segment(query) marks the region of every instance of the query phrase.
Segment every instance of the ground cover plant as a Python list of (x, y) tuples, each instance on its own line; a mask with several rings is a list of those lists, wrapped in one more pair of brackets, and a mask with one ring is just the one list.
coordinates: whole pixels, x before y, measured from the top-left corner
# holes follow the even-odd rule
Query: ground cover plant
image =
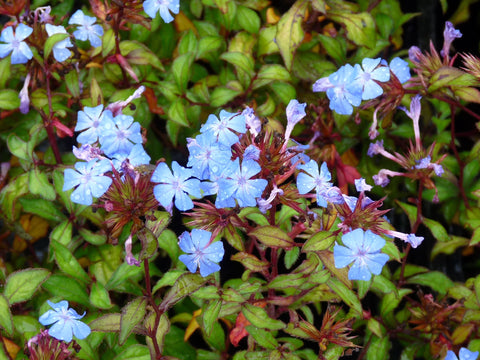
[(411, 46), (404, 43), (405, 29), (421, 14), (404, 9), (397, 0), (362, 1), (304, 0), (285, 2), (262, 0), (163, 0), (17, 1), (1, 0), (2, 28), (0, 38), (0, 359), (237, 359), (477, 359), (480, 351), (480, 265), (478, 261), (480, 234), (480, 175), (479, 148), (480, 59), (478, 51), (456, 45), (463, 38), (461, 23), (474, 15), (469, 0), (454, 5), (439, 0), (443, 17), (440, 41)]

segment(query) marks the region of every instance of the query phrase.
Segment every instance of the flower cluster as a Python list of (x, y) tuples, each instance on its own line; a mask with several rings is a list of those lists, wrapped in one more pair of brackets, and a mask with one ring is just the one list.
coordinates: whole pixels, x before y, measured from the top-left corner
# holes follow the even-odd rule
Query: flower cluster
[(342, 115), (349, 115), (353, 113), (353, 107), (359, 106), (363, 100), (368, 100), (375, 99), (384, 93), (381, 84), (389, 81), (392, 73), (402, 84), (410, 79), (410, 71), (407, 62), (399, 58), (394, 58), (388, 65), (386, 61), (379, 58), (374, 59), (366, 58), (362, 60), (362, 64), (355, 64), (354, 66), (347, 64), (341, 67), (334, 73), (318, 80), (313, 85), (313, 92), (325, 92), (330, 101), (330, 109)]
[[(112, 179), (104, 174), (114, 169), (123, 173), (130, 167), (149, 164), (150, 158), (143, 148), (140, 123), (134, 121), (132, 116), (122, 114), (116, 102), (104, 108), (103, 104), (92, 108), (86, 107), (78, 113), (77, 124), (74, 131), (82, 131), (76, 139), (82, 144), (80, 148), (74, 147), (73, 151), (77, 158), (88, 162), (79, 162), (75, 163), (75, 169), (66, 169), (64, 173), (65, 177), (63, 191), (76, 188), (71, 197), (73, 202), (85, 205), (91, 205), (94, 197), (100, 197), (106, 192), (112, 183)], [(127, 102), (122, 102), (122, 106), (127, 106)], [(141, 95), (142, 88), (138, 91)]]
[[(396, 152), (392, 154), (385, 150), (382, 139), (370, 144), (367, 155), (371, 157), (375, 155), (379, 154), (395, 162), (406, 170), (404, 173), (385, 169), (380, 170), (378, 174), (373, 176), (374, 184), (384, 187), (390, 182), (389, 177), (402, 176), (414, 179), (421, 180), (427, 188), (436, 190), (435, 185), (431, 179), (431, 175), (442, 176), (444, 172), (443, 167), (439, 164), (445, 156), (441, 156), (433, 163), (432, 158), (434, 147), (433, 143), (427, 151), (423, 148), (419, 127), (419, 123), (421, 110), (421, 96), (417, 95), (412, 98), (409, 110), (402, 108), (413, 123), (415, 143), (410, 145), (408, 153), (404, 156)], [(438, 196), (436, 193), (434, 201), (438, 201)]]
[(256, 205), (256, 199), (261, 197), (262, 193), (267, 185), (267, 180), (255, 177), (260, 173), (261, 168), (257, 161), (256, 150), (252, 147), (245, 151), (242, 162), (239, 158), (233, 159), (232, 147), (239, 142), (239, 134), (244, 134), (247, 130), (245, 115), (238, 113), (230, 113), (222, 110), (218, 118), (214, 115), (210, 115), (207, 121), (200, 129), (200, 133), (196, 138), (188, 139), (189, 159), (186, 168), (175, 162), (172, 163), (173, 174), (165, 163), (159, 163), (152, 176), (152, 182), (157, 183), (154, 188), (155, 195), (160, 204), (170, 211), (174, 202), (177, 209), (184, 211), (192, 209), (194, 205), (188, 194), (198, 198), (209, 195), (216, 195), (215, 207), (219, 208), (239, 206), (244, 207)]

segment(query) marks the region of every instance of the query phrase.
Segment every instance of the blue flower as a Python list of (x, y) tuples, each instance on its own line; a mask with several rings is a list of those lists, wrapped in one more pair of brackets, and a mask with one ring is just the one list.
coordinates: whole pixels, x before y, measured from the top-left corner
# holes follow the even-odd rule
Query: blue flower
[[(71, 56), (71, 51), (66, 48), (73, 46), (69, 38), (63, 40), (56, 43), (53, 47), (53, 55), (55, 59), (59, 62), (63, 62)], [(46, 23), (45, 28), (49, 37), (58, 34), (67, 34), (66, 29), (62, 26), (56, 26)]]
[(298, 174), (297, 179), (297, 186), (299, 193), (303, 195), (308, 193), (315, 188), (316, 193), (316, 197), (318, 205), (323, 207), (327, 207), (327, 202), (325, 195), (328, 190), (332, 185), (330, 182), (331, 178), (331, 175), (325, 162), (321, 166), (320, 173), (318, 165), (314, 160), (310, 160), (308, 163), (298, 166), (297, 168), (306, 172), (304, 173), (302, 172)]
[(192, 195), (196, 197), (201, 197), (200, 186), (200, 182), (197, 178), (192, 178), (193, 174), (193, 170), (189, 168), (185, 168), (181, 166), (175, 161), (173, 161), (172, 164), (173, 175), (166, 163), (159, 163), (153, 174), (152, 173), (151, 182), (160, 184), (154, 185), (154, 195), (158, 202), (166, 209), (171, 209), (173, 198), (175, 198), (175, 206), (181, 211), (186, 211), (193, 208), (193, 203), (188, 194)]
[(442, 166), (438, 164), (434, 163), (431, 163), (431, 156), (427, 156), (417, 161), (416, 160), (417, 165), (415, 165), (415, 169), (433, 169), (436, 175), (438, 176), (442, 176), (444, 172), (444, 170)]
[(478, 351), (474, 352), (471, 351), (466, 348), (462, 347), (459, 352), (459, 358), (457, 357), (453, 351), (449, 350), (447, 351), (447, 355), (444, 360), (476, 360), (478, 357), (479, 353)]
[(24, 40), (32, 34), (33, 29), (26, 25), (21, 22), (17, 27), (15, 33), (13, 32), (13, 28), (10, 26), (3, 29), (0, 37), (0, 41), (6, 44), (0, 44), (0, 58), (4, 58), (11, 53), (11, 64), (23, 64), (28, 62), (33, 56), (33, 54), (31, 50)]
[(49, 335), (56, 339), (65, 341), (67, 343), (71, 341), (73, 335), (79, 339), (85, 339), (91, 332), (89, 326), (78, 320), (84, 317), (85, 313), (81, 316), (73, 309), (68, 309), (68, 301), (61, 301), (55, 304), (47, 299), (47, 303), (54, 309), (48, 311), (39, 317), (39, 321), (43, 326), (54, 324), (48, 331)]
[(230, 147), (239, 140), (238, 135), (233, 132), (234, 131), (241, 133), (246, 133), (246, 121), (244, 115), (237, 113), (230, 113), (221, 109), (219, 119), (213, 114), (209, 115), (206, 123), (201, 127), (200, 132), (212, 136), (220, 143)]
[(211, 172), (216, 173), (228, 163), (232, 155), (231, 148), (216, 141), (215, 137), (208, 133), (198, 135), (195, 139), (189, 139), (187, 146), (189, 150), (189, 156), (187, 165), (193, 168), (196, 177), (203, 180), (210, 178)]
[(133, 121), (133, 117), (127, 115), (121, 114), (113, 117), (113, 122), (115, 126), (111, 129), (104, 128), (104, 131), (100, 134), (99, 139), (101, 145), (101, 149), (109, 156), (113, 156), (119, 153), (129, 154), (135, 144), (142, 143), (141, 127), (139, 123)]
[(333, 110), (339, 114), (346, 115), (352, 114), (353, 110), (353, 106), (359, 106), (362, 100), (362, 85), (357, 81), (355, 81), (361, 69), (358, 64), (353, 67), (348, 64), (339, 69), (328, 77), (329, 83), (333, 86), (326, 87), (326, 94), (330, 101), (329, 109)]
[(179, 0), (146, 0), (143, 4), (144, 11), (152, 18), (156, 17), (157, 12), (159, 12), (161, 17), (166, 23), (170, 23), (174, 19), (170, 13), (169, 10), (175, 14), (179, 14)]
[(235, 161), (231, 161), (226, 170), (226, 178), (220, 179), (217, 181), (219, 187), (217, 197), (220, 201), (224, 201), (232, 197), (237, 200), (239, 206), (241, 207), (256, 206), (256, 198), (261, 197), (262, 193), (269, 182), (264, 179), (250, 179), (261, 171), (260, 165), (255, 160), (243, 160), (241, 167), (238, 157)]
[(342, 268), (354, 262), (353, 266), (349, 269), (348, 278), (351, 280), (370, 280), (372, 274), (376, 275), (380, 274), (385, 263), (389, 260), (389, 256), (380, 252), (386, 243), (384, 239), (378, 235), (368, 230), (365, 233), (364, 230), (359, 228), (352, 231), (342, 236), (343, 246), (336, 244), (334, 247), (334, 260), (336, 268)]
[(188, 255), (180, 255), (179, 260), (183, 262), (192, 273), (195, 273), (199, 266), (201, 276), (205, 277), (220, 270), (218, 263), (223, 259), (224, 251), (223, 243), (220, 241), (212, 243), (210, 242), (212, 233), (208, 231), (199, 229), (193, 229), (191, 233), (185, 232), (179, 237), (179, 246), (183, 252), (190, 254)]
[(144, 149), (142, 144), (135, 144), (131, 150), (128, 154), (124, 153), (117, 153), (112, 156), (112, 161), (115, 167), (118, 171), (122, 171), (122, 166), (126, 166), (125, 160), (126, 162), (128, 159), (128, 165), (133, 166), (131, 167), (136, 167), (149, 164), (151, 159), (147, 152)]
[(76, 39), (83, 41), (89, 40), (93, 47), (98, 47), (102, 45), (102, 41), (99, 37), (103, 35), (103, 28), (99, 24), (94, 25), (97, 19), (94, 17), (86, 16), (82, 10), (77, 10), (71, 17), (68, 23), (71, 24), (76, 24), (80, 26), (73, 34)]
[(392, 60), (389, 65), (390, 69), (392, 72), (402, 84), (409, 80), (411, 77), (410, 70), (408, 62), (398, 57), (397, 57), (393, 59)]
[(64, 173), (64, 182), (63, 191), (69, 190), (75, 187), (78, 187), (71, 193), (71, 200), (76, 203), (84, 205), (91, 205), (93, 201), (92, 196), (97, 197), (97, 198), (103, 195), (108, 189), (112, 182), (112, 178), (102, 175), (112, 169), (109, 161), (105, 159), (98, 161), (95, 159), (88, 162), (77, 162), (75, 165), (75, 170), (71, 169), (66, 169)]
[(93, 108), (89, 107), (84, 107), (83, 111), (79, 111), (77, 117), (77, 123), (74, 131), (79, 131), (86, 130), (77, 136), (77, 141), (82, 144), (94, 144), (102, 134), (111, 132), (114, 128), (113, 118), (112, 113), (108, 110), (103, 111), (103, 105), (99, 105)]
[(390, 78), (390, 72), (388, 67), (384, 66), (378, 66), (382, 60), (380, 58), (374, 59), (366, 58), (362, 60), (362, 68), (357, 75), (356, 79), (359, 83), (363, 90), (362, 95), (362, 100), (368, 100), (376, 98), (383, 93), (383, 88), (375, 81), (383, 82), (387, 82)]

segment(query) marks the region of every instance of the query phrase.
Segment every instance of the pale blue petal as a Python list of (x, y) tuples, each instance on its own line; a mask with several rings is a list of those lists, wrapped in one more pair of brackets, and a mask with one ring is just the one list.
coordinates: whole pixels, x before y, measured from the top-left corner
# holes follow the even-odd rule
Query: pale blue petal
[(218, 264), (214, 263), (203, 258), (200, 258), (200, 265), (199, 263), (200, 271), (200, 276), (205, 277), (220, 270), (221, 268)]
[(179, 256), (179, 260), (185, 264), (187, 268), (190, 272), (195, 273), (197, 269), (198, 265), (198, 263), (197, 259), (195, 255), (187, 255), (183, 254)]
[(310, 192), (311, 190), (315, 188), (316, 184), (314, 179), (310, 176), (304, 173), (299, 173), (297, 176), (297, 187), (299, 194), (306, 194)]
[(66, 191), (71, 189), (76, 186), (79, 185), (83, 176), (76, 171), (72, 169), (65, 169), (64, 174), (64, 184), (62, 190), (62, 191)]
[(190, 235), (191, 234), (186, 231), (179, 236), (179, 243), (178, 243), (181, 250), (187, 253), (193, 253), (197, 250), (194, 244)]
[(107, 191), (110, 186), (112, 182), (112, 178), (105, 176), (98, 176), (94, 178), (90, 184), (90, 189), (93, 196), (97, 198), (101, 196)]
[(448, 349), (447, 354), (444, 360), (458, 360), (458, 358), (454, 352), (450, 350), (449, 351)]
[(389, 259), (389, 256), (385, 254), (381, 253), (376, 253), (378, 254), (371, 254), (366, 256), (365, 259), (366, 263), (368, 267), (369, 271), (375, 275), (379, 275), (381, 272), (383, 267)]
[[(377, 252), (379, 251), (385, 246), (386, 242), (382, 237), (376, 234), (369, 230), (367, 230), (364, 235), (364, 238), (363, 243), (365, 251), (369, 253)], [(362, 229), (357, 229), (360, 230)]]
[(73, 335), (78, 339), (85, 339), (91, 332), (91, 330), (89, 326), (80, 321), (74, 320), (73, 320), (71, 327), (73, 331)]
[[(167, 164), (163, 162), (162, 162), (157, 165), (157, 166), (151, 177), (151, 182), (158, 183), (169, 183), (173, 182), (174, 178), (172, 173)], [(173, 165), (174, 161), (172, 165), (173, 167)]]
[(194, 205), (192, 201), (188, 195), (185, 192), (181, 191), (176, 191), (175, 196), (175, 206), (181, 211), (186, 211), (191, 209), (195, 206)]
[(85, 184), (81, 184), (72, 192), (71, 196), (71, 200), (76, 203), (78, 204), (85, 205), (91, 205), (93, 201), (93, 200), (90, 188)]
[(166, 22), (164, 23), (169, 23), (174, 20), (173, 16), (170, 13), (168, 9), (165, 5), (160, 5), (160, 9), (159, 10), (161, 18)]
[(72, 327), (69, 321), (61, 320), (60, 320), (51, 327), (50, 327), (48, 331), (50, 336), (51, 336), (59, 340), (62, 340), (68, 343), (72, 340), (73, 334)]
[(9, 54), (13, 49), (11, 45), (12, 44), (0, 44), (0, 58), (4, 58), (9, 55)]
[(8, 27), (3, 29), (0, 37), (0, 41), (11, 44), (14, 41), (15, 37), (14, 35), (12, 26), (10, 26)]
[(371, 274), (368, 269), (367, 266), (358, 260), (356, 260), (353, 265), (350, 269), (348, 275), (349, 280), (358, 280), (369, 281), (371, 278)]
[(341, 268), (345, 267), (354, 261), (356, 258), (353, 254), (351, 250), (343, 246), (336, 244), (334, 247), (334, 259), (335, 267), (337, 268)]
[(209, 260), (215, 262), (219, 262), (223, 259), (224, 253), (224, 247), (222, 241), (218, 241), (213, 243), (204, 250), (205, 257)]
[(39, 317), (39, 322), (44, 326), (52, 324), (62, 319), (57, 311), (52, 310), (48, 310), (48, 311)]
[(460, 360), (477, 360), (479, 353), (478, 351), (474, 352), (471, 351), (466, 348), (461, 348), (459, 352), (459, 356)]
[(165, 208), (167, 208), (172, 202), (175, 192), (173, 188), (170, 184), (160, 184), (153, 187), (154, 195), (157, 201)]
[(365, 85), (364, 90), (362, 94), (362, 100), (369, 100), (374, 99), (378, 97), (383, 94), (383, 88), (379, 85), (373, 81), (371, 81), (366, 84)]

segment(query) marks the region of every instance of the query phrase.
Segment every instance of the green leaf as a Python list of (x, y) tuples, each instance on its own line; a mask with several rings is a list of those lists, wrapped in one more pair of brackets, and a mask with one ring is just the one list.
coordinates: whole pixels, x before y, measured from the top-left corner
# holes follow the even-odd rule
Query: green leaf
[(319, 231), (309, 238), (304, 244), (302, 248), (302, 252), (308, 252), (326, 250), (330, 248), (335, 241), (337, 237), (336, 235), (328, 231)]
[(6, 332), (8, 336), (12, 337), (14, 332), (13, 323), (13, 318), (10, 310), (10, 306), (7, 300), (3, 294), (0, 294), (0, 325)]
[(414, 206), (395, 200), (395, 201), (406, 214), (408, 218), (410, 223), (410, 227), (412, 228), (415, 223), (417, 219), (417, 208)]
[(48, 278), (48, 280), (43, 283), (42, 287), (53, 295), (71, 302), (75, 302), (86, 306), (90, 306), (89, 298), (87, 294), (86, 290), (84, 286), (78, 283), (78, 281), (65, 275), (54, 274)]
[(266, 85), (274, 81), (291, 81), (290, 73), (282, 65), (276, 64), (268, 64), (262, 66), (258, 72), (257, 77), (254, 81), (252, 88), (256, 89)]
[(368, 343), (368, 348), (366, 354), (366, 360), (383, 360), (389, 358), (389, 351), (391, 347), (391, 343), (388, 336), (380, 337), (376, 337), (378, 336), (372, 334)]
[(82, 228), (78, 229), (78, 231), (81, 237), (90, 244), (98, 246), (106, 243), (107, 239), (106, 235), (102, 235), (97, 233), (95, 233), (87, 229), (82, 227)]
[(139, 344), (133, 344), (128, 346), (125, 350), (118, 354), (113, 360), (149, 360), (151, 359), (150, 354), (150, 352), (147, 346)]
[(57, 264), (62, 271), (66, 274), (70, 275), (75, 278), (79, 280), (85, 284), (90, 282), (90, 278), (67, 247), (56, 241), (51, 238), (50, 246), (53, 250)]
[(225, 52), (219, 57), (222, 59), (230, 63), (237, 69), (237, 68), (242, 70), (251, 78), (253, 74), (254, 64), (252, 58), (241, 52)]
[(58, 33), (51, 36), (49, 36), (45, 42), (44, 49), (44, 59), (47, 59), (52, 51), (54, 46), (59, 42), (66, 39), (70, 36), (68, 33)]
[(407, 283), (412, 284), (417, 284), (427, 286), (443, 295), (445, 295), (449, 289), (454, 286), (454, 282), (444, 274), (440, 272), (436, 271), (432, 271), (423, 273), (412, 276), (407, 279)]
[(383, 296), (382, 295), (380, 306), (380, 313), (382, 314), (382, 318), (385, 318), (386, 315), (394, 310), (395, 310), (402, 300), (404, 296), (405, 296), (413, 292), (413, 290), (409, 289), (399, 289), (398, 292), (399, 293), (393, 292), (388, 293)]
[(236, 18), (240, 27), (245, 30), (253, 34), (257, 34), (260, 28), (261, 22), (260, 18), (256, 11), (253, 10), (244, 6), (239, 5), (237, 8)]
[(254, 326), (258, 328), (273, 330), (277, 330), (284, 329), (286, 326), (282, 321), (273, 319), (269, 317), (265, 309), (248, 303), (245, 303), (242, 308), (242, 312), (246, 319)]
[(434, 73), (430, 80), (431, 84), (428, 89), (428, 92), (433, 92), (443, 87), (461, 87), (478, 86), (478, 81), (474, 76), (463, 71), (457, 68), (447, 66), (443, 66)]
[(273, 94), (277, 96), (283, 104), (287, 104), (291, 101), (289, 100), (296, 98), (296, 92), (295, 87), (294, 87), (290, 84), (283, 82), (277, 82), (279, 81), (269, 84), (270, 88), (271, 87)]
[(302, 28), (302, 24), (307, 8), (309, 1), (305, 0), (297, 0), (287, 12), (281, 18), (277, 25), (277, 31), (275, 39), (285, 64), (285, 66), (288, 70), (292, 70), (293, 56), (303, 40), (304, 36), (304, 32)]
[[(149, 333), (155, 333), (155, 341), (160, 351), (163, 351), (164, 343), (166, 334), (170, 331), (170, 322), (167, 314), (165, 313), (161, 314), (155, 330), (155, 328), (157, 313), (151, 312), (146, 317), (144, 325)], [(154, 358), (156, 353), (155, 347), (153, 343), (153, 338), (146, 336), (146, 342), (152, 356), (151, 358)]]
[(23, 208), (25, 212), (34, 214), (39, 216), (47, 220), (58, 222), (66, 219), (66, 216), (61, 212), (56, 204), (51, 202), (44, 199), (24, 198), (20, 198), (19, 201)]
[(214, 323), (217, 321), (222, 305), (222, 301), (218, 299), (213, 300), (208, 302), (204, 308), (202, 312), (202, 317), (203, 325), (205, 332), (208, 338), (210, 336), (213, 328)]
[(320, 42), (321, 43), (327, 54), (333, 58), (338, 64), (342, 64), (346, 62), (347, 45), (345, 39), (342, 37), (335, 37), (335, 38), (321, 34), (318, 35)]
[(254, 272), (258, 272), (262, 273), (268, 270), (270, 264), (266, 261), (262, 261), (255, 256), (255, 255), (244, 252), (239, 252), (231, 256), (231, 260), (240, 262), (245, 268), (249, 270)]
[(178, 278), (174, 285), (172, 287), (166, 294), (162, 302), (159, 306), (161, 311), (166, 311), (179, 301), (185, 297), (191, 294), (197, 290), (205, 284), (208, 278), (204, 278), (197, 274), (186, 273)]
[(35, 167), (34, 169), (30, 170), (29, 175), (29, 189), (31, 193), (35, 195), (39, 195), (45, 199), (51, 201), (55, 200), (56, 196), (55, 190), (53, 186), (49, 181), (47, 176), (45, 172), (41, 172), (39, 168)]
[(287, 249), (295, 246), (295, 244), (288, 234), (284, 231), (274, 226), (266, 225), (268, 226), (261, 226), (257, 227), (247, 235), (254, 236), (263, 244), (267, 246)]
[(89, 323), (89, 327), (90, 327), (92, 331), (105, 332), (119, 332), (120, 328), (121, 314), (119, 313), (110, 313), (93, 320)]
[(173, 102), (169, 108), (167, 113), (169, 120), (173, 121), (178, 124), (185, 127), (188, 127), (189, 125), (187, 118), (184, 100), (180, 98)]
[(453, 254), (458, 248), (463, 247), (469, 245), (469, 239), (463, 237), (457, 236), (452, 236), (450, 240), (446, 242), (436, 242), (431, 252), (431, 259), (432, 259), (441, 253), (449, 255)]
[(224, 41), (221, 37), (217, 36), (205, 36), (200, 39), (198, 46), (197, 59), (205, 59), (206, 55), (211, 52), (217, 51), (222, 45)]
[(76, 68), (65, 75), (65, 83), (69, 92), (71, 93), (73, 97), (78, 99), (80, 96), (80, 85), (78, 75)]
[(359, 299), (357, 295), (351, 290), (342, 282), (335, 277), (331, 277), (327, 282), (327, 285), (331, 288), (333, 292), (337, 294), (340, 298), (343, 301), (351, 308), (357, 312), (361, 316), (363, 310)]
[(140, 260), (148, 259), (156, 255), (158, 246), (158, 239), (150, 229), (145, 227), (137, 232), (137, 236), (141, 243), (142, 244), (142, 248), (140, 252), (139, 259)]
[(141, 323), (144, 319), (146, 314), (146, 310), (147, 302), (146, 298), (142, 296), (135, 299), (130, 302), (122, 308), (120, 323), (119, 345), (123, 345), (128, 337), (132, 332), (135, 326)]
[(7, 145), (9, 150), (12, 154), (20, 159), (29, 161), (33, 161), (32, 152), (33, 150), (29, 144), (29, 143), (24, 141), (14, 134), (10, 134), (7, 139)]
[(0, 91), (0, 109), (7, 110), (13, 110), (19, 108), (20, 104), (20, 100), (19, 95), (15, 90), (9, 89), (3, 89), (1, 90)]
[(272, 334), (271, 332), (249, 325), (245, 328), (247, 331), (253, 338), (258, 345), (264, 347), (264, 348), (273, 350), (278, 348), (279, 346), (278, 342)]
[(259, 56), (271, 54), (279, 52), (279, 48), (275, 40), (275, 38), (277, 31), (277, 26), (268, 26), (270, 27), (265, 27), (260, 30), (258, 44), (258, 48), (257, 55)]
[(359, 46), (365, 46), (369, 48), (375, 47), (377, 39), (376, 40), (375, 22), (371, 14), (366, 12), (358, 13), (330, 12), (328, 14), (332, 20), (343, 24), (346, 26), (347, 34), (347, 38), (349, 39)]
[(19, 197), (28, 193), (28, 174), (25, 173), (13, 179), (0, 191), (0, 206), (5, 216), (12, 222), (14, 222), (16, 217), (19, 216), (20, 211), (20, 207), (16, 203)]
[(228, 102), (232, 100), (243, 92), (236, 89), (232, 89), (225, 86), (217, 86), (212, 92), (210, 98), (211, 106), (214, 107), (219, 107), (224, 105)]
[(95, 307), (101, 309), (109, 309), (113, 306), (110, 299), (109, 294), (104, 285), (101, 284), (97, 282), (94, 282), (91, 287), (90, 294), (90, 303)]
[(5, 285), (5, 289), (3, 294), (10, 305), (20, 302), (30, 300), (39, 287), (47, 280), (50, 274), (49, 270), (38, 268), (31, 268), (14, 272), (7, 277)]
[(172, 286), (175, 282), (180, 276), (181, 275), (185, 273), (184, 271), (180, 270), (171, 270), (166, 273), (159, 279), (155, 285), (152, 290), (152, 293), (154, 293), (160, 289), (161, 288), (167, 286)]
[(436, 240), (443, 242), (447, 242), (451, 239), (444, 227), (437, 221), (430, 219), (426, 218), (422, 218), (422, 221), (425, 226), (429, 229)]
[(188, 53), (195, 54), (197, 53), (198, 43), (198, 41), (196, 37), (194, 32), (190, 29), (185, 32), (179, 42), (178, 47), (178, 53), (181, 55)]
[(285, 266), (288, 269), (290, 269), (295, 263), (298, 259), (299, 258), (300, 250), (298, 247), (295, 247), (291, 249), (286, 251), (285, 254), (284, 260)]
[(174, 61), (172, 65), (172, 72), (177, 85), (183, 92), (187, 88), (187, 84), (190, 77), (192, 64), (195, 59), (195, 54), (191, 53), (187, 53), (177, 57)]

